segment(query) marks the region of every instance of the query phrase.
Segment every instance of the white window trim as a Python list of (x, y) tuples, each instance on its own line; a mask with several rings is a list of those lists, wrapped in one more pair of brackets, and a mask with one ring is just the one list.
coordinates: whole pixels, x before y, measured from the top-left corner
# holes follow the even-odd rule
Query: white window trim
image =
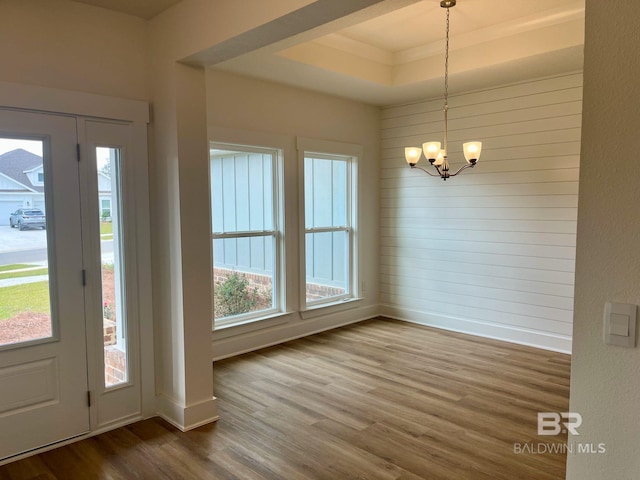
[[(273, 230), (252, 231), (212, 232), (210, 242), (211, 258), (214, 259), (213, 240), (229, 238), (247, 238), (259, 236), (273, 236), (275, 244), (274, 250), (272, 292), (272, 297), (274, 304), (272, 308), (218, 319), (212, 318), (212, 329), (214, 330), (246, 325), (252, 323), (270, 319), (284, 313), (286, 293), (285, 269), (284, 260), (285, 256), (284, 247), (284, 213), (283, 172), (283, 154), (281, 149), (270, 147), (255, 146), (215, 141), (209, 141), (209, 148), (213, 149), (248, 152), (264, 154), (271, 154), (273, 159), (272, 171), (273, 213)], [(213, 306), (215, 300), (215, 284), (211, 293)], [(210, 165), (209, 161), (209, 179), (211, 179)], [(213, 276), (213, 263), (210, 270)], [(211, 195), (211, 183), (209, 189)], [(213, 218), (211, 224), (213, 228)]]
[[(338, 305), (344, 305), (348, 302), (359, 299), (358, 229), (358, 164), (363, 155), (363, 149), (361, 145), (302, 137), (297, 137), (296, 142), (298, 154), (299, 192), (300, 205), (299, 212), (299, 253), (300, 276), (299, 281), (299, 303), (303, 318), (305, 318), (304, 312), (313, 311), (317, 314), (324, 308), (334, 308)], [(349, 257), (348, 272), (348, 293), (308, 303), (306, 299), (306, 234), (315, 231), (325, 231), (327, 228), (313, 229), (305, 229), (305, 215), (304, 162), (306, 154), (315, 154), (323, 158), (334, 157), (341, 160), (348, 159), (347, 178), (347, 193), (349, 205), (347, 220), (348, 225), (340, 227), (331, 227), (331, 230), (341, 231), (345, 230), (350, 233), (348, 252)]]

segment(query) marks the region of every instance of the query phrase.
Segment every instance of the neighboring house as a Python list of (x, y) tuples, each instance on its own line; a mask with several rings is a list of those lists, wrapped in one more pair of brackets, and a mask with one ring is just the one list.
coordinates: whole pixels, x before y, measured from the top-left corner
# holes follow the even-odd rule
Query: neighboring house
[(42, 157), (22, 149), (17, 149), (0, 155), (0, 226), (9, 225), (9, 215), (18, 208), (27, 207), (41, 208), (44, 212), (44, 178)]
[(111, 220), (112, 185), (112, 181), (111, 177), (98, 171), (98, 184), (99, 206), (99, 214), (101, 219), (106, 220)]
[[(22, 149), (16, 149), (0, 155), (0, 227), (9, 225), (9, 215), (19, 208), (27, 207), (38, 208), (46, 212), (44, 196), (44, 174), (42, 157)], [(109, 177), (101, 173), (99, 173), (100, 217), (110, 217), (111, 205), (111, 182)]]

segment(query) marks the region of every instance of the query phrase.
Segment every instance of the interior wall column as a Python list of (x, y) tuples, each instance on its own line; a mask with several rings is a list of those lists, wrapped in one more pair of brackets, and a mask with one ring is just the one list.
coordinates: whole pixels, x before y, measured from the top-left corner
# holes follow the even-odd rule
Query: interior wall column
[(208, 157), (206, 123), (206, 99), (205, 76), (203, 69), (166, 61), (153, 64), (153, 83), (154, 107), (151, 173), (152, 246), (154, 263), (154, 311), (156, 316), (157, 388), (157, 408), (160, 415), (182, 430), (187, 430), (217, 419), (217, 409), (213, 392), (211, 354), (211, 329), (212, 325), (210, 235), (208, 210), (199, 199), (208, 198)]

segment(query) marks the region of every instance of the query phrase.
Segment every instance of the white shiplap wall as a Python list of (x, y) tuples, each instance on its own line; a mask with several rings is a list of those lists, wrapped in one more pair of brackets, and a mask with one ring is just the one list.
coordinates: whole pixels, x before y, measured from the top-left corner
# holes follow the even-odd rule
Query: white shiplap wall
[(582, 88), (582, 73), (575, 73), (450, 97), (449, 124), (449, 156), (453, 170), (463, 162), (462, 143), (468, 140), (483, 140), (483, 150), (478, 166), (444, 182), (408, 168), (404, 158), (404, 147), (442, 138), (442, 99), (386, 108), (382, 110), (381, 226), (380, 295), (385, 315), (417, 322), (557, 350), (570, 352), (571, 345)]

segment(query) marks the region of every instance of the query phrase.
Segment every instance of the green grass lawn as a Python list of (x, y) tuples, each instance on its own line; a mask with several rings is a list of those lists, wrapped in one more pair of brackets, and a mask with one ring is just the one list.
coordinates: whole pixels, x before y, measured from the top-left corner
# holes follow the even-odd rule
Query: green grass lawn
[(2, 273), (0, 270), (0, 280), (4, 279), (24, 277), (39, 275), (45, 275), (49, 272), (47, 267), (38, 269), (19, 272)]
[(8, 265), (0, 265), (0, 272), (14, 270), (20, 269), (27, 268), (31, 267), (33, 265), (21, 264), (10, 264)]
[(101, 235), (108, 234), (113, 234), (113, 226), (112, 222), (100, 222), (100, 233)]
[(50, 309), (48, 281), (32, 283), (0, 288), (0, 321), (11, 318), (20, 313), (25, 311), (29, 311), (37, 313), (49, 313)]

